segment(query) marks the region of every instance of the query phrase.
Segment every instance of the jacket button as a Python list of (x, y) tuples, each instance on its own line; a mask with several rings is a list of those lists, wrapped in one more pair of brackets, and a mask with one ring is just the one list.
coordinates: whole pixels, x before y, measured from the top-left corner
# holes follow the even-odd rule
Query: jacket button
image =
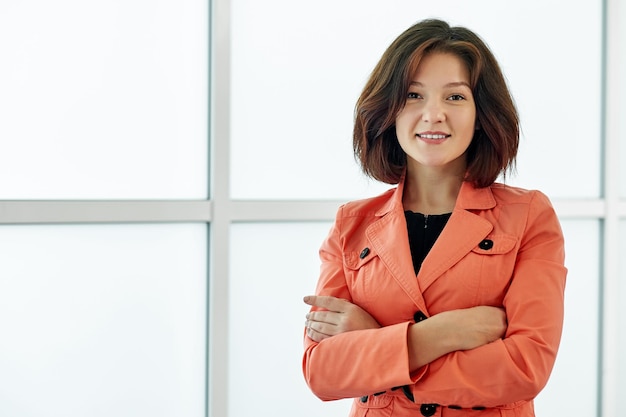
[(437, 406), (437, 404), (422, 404), (420, 408), (420, 411), (423, 416), (428, 417), (429, 417), (435, 414)]
[(478, 244), (479, 248), (483, 250), (488, 250), (492, 249), (494, 243), (492, 240), (488, 239), (485, 239)]
[(363, 396), (361, 397), (360, 398), (360, 402), (362, 403), (366, 403), (368, 400), (368, 396)]
[(364, 259), (370, 252), (370, 249), (367, 247), (361, 251), (360, 256), (359, 254), (360, 259)]
[(427, 316), (421, 311), (419, 311), (414, 314), (414, 321), (417, 323), (427, 319)]

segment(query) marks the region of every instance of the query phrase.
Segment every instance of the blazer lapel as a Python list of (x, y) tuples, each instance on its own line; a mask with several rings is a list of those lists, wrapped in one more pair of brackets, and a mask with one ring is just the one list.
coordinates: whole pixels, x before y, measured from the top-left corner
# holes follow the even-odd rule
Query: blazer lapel
[(419, 310), (427, 312), (426, 304), (421, 294), (448, 269), (459, 261), (493, 230), (493, 225), (486, 219), (470, 211), (492, 209), (497, 204), (489, 187), (476, 189), (470, 183), (464, 182), (459, 193), (455, 207), (451, 216), (435, 244), (424, 261), (416, 279), (413, 267), (402, 200), (404, 182), (401, 181), (390, 199), (376, 214), (381, 217), (366, 229), (367, 238), (390, 273), (411, 299)]
[(418, 282), (422, 293), (441, 275), (465, 256), (487, 236), (493, 229), (492, 223), (468, 210), (473, 209), (490, 209), (495, 207), (496, 202), (489, 188), (476, 189), (470, 183), (463, 183), (454, 210), (442, 232), (424, 261), (418, 275)]
[(426, 311), (425, 303), (418, 285), (413, 266), (408, 239), (408, 235), (402, 202), (403, 182), (400, 182), (391, 198), (376, 214), (381, 218), (367, 227), (366, 235), (372, 246), (389, 272), (414, 303), (419, 310)]

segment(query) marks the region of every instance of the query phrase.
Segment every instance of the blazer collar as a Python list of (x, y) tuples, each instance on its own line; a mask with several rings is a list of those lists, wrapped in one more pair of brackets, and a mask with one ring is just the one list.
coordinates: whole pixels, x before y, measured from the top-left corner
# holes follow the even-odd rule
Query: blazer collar
[[(475, 188), (471, 183), (464, 181), (461, 186), (455, 205), (455, 210), (480, 210), (491, 209), (496, 206), (496, 200), (490, 187), (480, 188)], [(405, 179), (404, 174), (390, 199), (376, 212), (376, 216), (383, 216), (388, 213), (397, 210), (404, 211), (402, 201)]]
[(463, 182), (452, 214), (447, 224), (423, 263), (416, 280), (411, 259), (410, 250), (407, 239), (397, 239), (394, 245), (389, 245), (390, 237), (402, 231), (402, 235), (406, 236), (406, 226), (402, 201), (404, 182), (404, 176), (389, 199), (381, 207), (375, 214), (382, 218), (368, 227), (367, 236), (381, 258), (398, 282), (419, 308), (426, 309), (422, 293), (447, 270), (469, 252), (494, 229), (489, 221), (469, 210), (487, 210), (496, 207), (496, 201), (490, 187), (476, 189), (470, 182)]

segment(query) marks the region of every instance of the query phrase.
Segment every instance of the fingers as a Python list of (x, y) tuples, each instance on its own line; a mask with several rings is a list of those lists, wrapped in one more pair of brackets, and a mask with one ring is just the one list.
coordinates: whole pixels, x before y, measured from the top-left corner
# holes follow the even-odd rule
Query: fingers
[(312, 295), (308, 296), (305, 296), (303, 300), (306, 304), (317, 307), (326, 309), (330, 311), (339, 312), (343, 312), (350, 304), (348, 301), (338, 298), (331, 296), (319, 296)]
[(325, 339), (330, 337), (331, 336), (320, 333), (311, 328), (307, 328), (306, 331), (307, 336), (316, 342), (320, 342)]
[(308, 296), (304, 298), (304, 302), (319, 309), (313, 309), (306, 315), (307, 321), (306, 320), (307, 333), (311, 339), (317, 341), (343, 333), (358, 330), (373, 329), (381, 327), (373, 317), (368, 312), (356, 305), (346, 300), (330, 296)]
[(318, 342), (337, 334), (336, 322), (338, 310), (346, 301), (330, 296), (319, 296), (311, 295), (304, 297), (303, 301), (308, 305), (324, 309), (321, 311), (310, 311), (306, 316), (307, 319), (305, 323), (307, 336), (316, 342)]
[(326, 336), (331, 336), (339, 333), (342, 331), (337, 328), (338, 320), (338, 313), (327, 311), (312, 311), (307, 314), (305, 324), (306, 328)]
[(315, 321), (310, 318), (311, 313), (307, 315), (307, 320), (305, 324), (307, 336), (317, 342), (330, 337), (336, 334), (336, 326), (333, 324), (321, 321)]
[(340, 333), (335, 323), (336, 313), (329, 311), (311, 311), (306, 316), (306, 321), (304, 324), (306, 328), (306, 334), (315, 341), (318, 342)]
[(306, 314), (306, 320), (313, 322), (320, 322), (327, 323), (333, 325), (337, 325), (339, 320), (338, 314), (336, 312), (326, 311), (312, 311)]

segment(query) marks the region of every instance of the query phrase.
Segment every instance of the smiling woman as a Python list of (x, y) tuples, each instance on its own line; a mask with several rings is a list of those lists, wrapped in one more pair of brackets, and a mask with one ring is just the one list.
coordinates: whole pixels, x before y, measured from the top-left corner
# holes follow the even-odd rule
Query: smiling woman
[(365, 174), (398, 186), (377, 197), (347, 203), (338, 210), (335, 223), (320, 249), (321, 271), (315, 295), (305, 297), (305, 303), (313, 307), (306, 317), (303, 370), (309, 388), (323, 400), (355, 398), (350, 416), (392, 416), (472, 415), (478, 409), (486, 416), (534, 416), (533, 400), (546, 385), (555, 362), (563, 327), (565, 278), (564, 241), (559, 221), (546, 195), (494, 182), (515, 160), (519, 139), (518, 117), (501, 70), (489, 48), (470, 30), (433, 19), (417, 22), (392, 42), (371, 75), (357, 103), (353, 145)]
[[(600, 199), (601, 141), (602, 4), (616, 4), (614, 0), (567, 3), (562, 0), (523, 2), (444, 0), (434, 2), (358, 0), (301, 2), (288, 1), (220, 0), (212, 4), (230, 5), (231, 15), (218, 15), (214, 22), (220, 28), (217, 46), (227, 52), (212, 61), (220, 67), (214, 88), (229, 87), (228, 100), (216, 103), (222, 115), (213, 123), (229, 127), (215, 138), (229, 145), (230, 170), (214, 178), (228, 181), (234, 203), (237, 239), (232, 242), (231, 275), (216, 275), (231, 291), (232, 309), (218, 311), (215, 317), (228, 313), (231, 342), (222, 350), (229, 353), (228, 379), (220, 379), (219, 361), (214, 363), (216, 393), (210, 406), (228, 401), (228, 410), (214, 415), (257, 415), (260, 409), (287, 416), (347, 415), (352, 400), (320, 402), (294, 372), (301, 353), (300, 337), (306, 305), (292, 308), (284, 303), (313, 292), (319, 271), (318, 248), (340, 203), (379, 194), (390, 186), (364, 177), (355, 163), (350, 143), (355, 102), (381, 54), (402, 29), (425, 17), (441, 17), (455, 24), (473, 28), (485, 38), (500, 63), (516, 101), (523, 127), (517, 162), (520, 170), (507, 176), (506, 184), (542, 189), (555, 204), (565, 232), (568, 257), (567, 318), (560, 350), (550, 381), (535, 402), (538, 415), (596, 416), (599, 394), (617, 385), (607, 384), (600, 390), (596, 384), (599, 369), (615, 370), (615, 360), (598, 368), (598, 296), (603, 246), (604, 212), (611, 201)], [(347, 266), (372, 263), (374, 250), (370, 244), (350, 252), (346, 259)], [(368, 303), (377, 299), (376, 283), (365, 279), (355, 288)], [(268, 335), (268, 326), (251, 324), (250, 317), (259, 317), (260, 310), (276, 330)], [(477, 291), (470, 281), (461, 280), (464, 290)], [(221, 388), (227, 380), (231, 386), (226, 397)], [(264, 377), (261, 387), (251, 371)], [(505, 247), (493, 239), (493, 250)], [(263, 341), (250, 349), (250, 340)], [(370, 255), (358, 257), (367, 246)], [(428, 231), (435, 217), (428, 216)], [(584, 94), (575, 87), (584, 83)], [(213, 347), (222, 341), (213, 336)]]

